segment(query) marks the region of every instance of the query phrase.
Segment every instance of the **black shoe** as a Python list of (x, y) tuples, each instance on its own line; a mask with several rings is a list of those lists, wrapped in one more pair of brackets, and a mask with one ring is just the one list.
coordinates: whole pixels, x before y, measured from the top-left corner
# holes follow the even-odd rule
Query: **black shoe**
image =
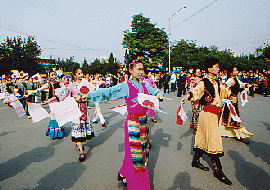
[(229, 185), (233, 184), (232, 183), (225, 175), (222, 171), (223, 170), (216, 170), (218, 171), (214, 171), (214, 177), (215, 177), (220, 181), (225, 184)]
[(96, 124), (98, 123), (98, 121), (94, 121), (91, 123)]
[(193, 161), (192, 163), (192, 167), (198, 168), (204, 171), (209, 171), (209, 167), (206, 167), (198, 161), (196, 162)]
[(93, 132), (91, 132), (91, 137), (95, 137), (95, 133)]
[(103, 122), (102, 127), (106, 127), (106, 124), (104, 123)]
[(80, 162), (84, 162), (85, 160), (85, 154), (83, 153), (81, 154), (79, 154), (79, 160)]
[(124, 184), (123, 185), (127, 187), (127, 185), (126, 178), (122, 176), (122, 175), (118, 173), (118, 181), (120, 181)]
[(245, 138), (240, 138), (239, 141), (245, 143), (245, 144), (249, 144), (250, 142)]
[(157, 123), (158, 121), (156, 119), (152, 119), (152, 122)]

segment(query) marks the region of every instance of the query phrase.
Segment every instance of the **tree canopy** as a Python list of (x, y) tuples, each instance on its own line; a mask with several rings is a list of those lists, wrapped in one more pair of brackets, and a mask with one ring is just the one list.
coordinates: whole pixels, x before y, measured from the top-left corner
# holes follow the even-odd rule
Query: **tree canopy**
[(88, 64), (86, 59), (85, 58), (82, 67), (82, 69), (85, 74), (94, 74), (99, 73), (103, 75), (109, 73), (110, 73), (115, 75), (118, 71), (120, 67), (120, 62), (113, 57), (113, 53), (110, 53), (110, 56), (108, 60), (104, 60), (100, 61), (100, 60), (96, 58), (92, 63)]
[(40, 65), (38, 63), (38, 58), (41, 54), (41, 52), (42, 52), (40, 47), (33, 36), (28, 36), (28, 38), (23, 38), (20, 36), (12, 38), (7, 37), (4, 41), (0, 46), (0, 74), (9, 74), (11, 70), (17, 70), (22, 71), (22, 70), (29, 73), (29, 75), (32, 75), (38, 72), (42, 69)]
[(57, 63), (59, 67), (62, 67), (64, 72), (73, 72), (74, 67), (75, 68), (79, 68), (80, 66), (80, 64), (74, 61), (74, 57), (72, 56), (71, 56), (65, 60), (63, 58), (62, 60), (59, 58), (58, 57)]
[(254, 52), (254, 54), (235, 56), (233, 52), (229, 49), (221, 50), (220, 52), (216, 46), (207, 47), (201, 46), (196, 45), (196, 41), (189, 40), (185, 40), (181, 39), (183, 40), (176, 42), (174, 46), (173, 44), (171, 56), (172, 67), (182, 67), (185, 69), (189, 69), (190, 67), (195, 68), (203, 68), (204, 59), (209, 56), (218, 58), (220, 61), (220, 66), (221, 70), (226, 70), (233, 66), (237, 66), (241, 70), (251, 70), (270, 69), (269, 60), (268, 62), (266, 56), (267, 54), (267, 50), (269, 46), (259, 49), (255, 50), (265, 52), (261, 56), (257, 56)]
[(129, 49), (129, 54), (127, 62), (137, 58), (141, 58), (146, 66), (147, 67), (155, 67), (159, 63), (163, 63), (168, 50), (168, 37), (166, 33), (162, 30), (156, 27), (156, 24), (150, 23), (150, 18), (145, 18), (141, 12), (140, 14), (134, 15), (131, 26), (132, 31), (128, 30), (124, 31), (124, 35), (122, 43), (123, 47)]

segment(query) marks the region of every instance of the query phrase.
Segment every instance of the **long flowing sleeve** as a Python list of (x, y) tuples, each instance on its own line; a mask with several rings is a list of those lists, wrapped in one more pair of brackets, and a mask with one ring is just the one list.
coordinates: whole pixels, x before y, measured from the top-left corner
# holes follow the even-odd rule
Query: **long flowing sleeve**
[(35, 93), (39, 92), (49, 87), (49, 84), (47, 83), (45, 84), (39, 88), (38, 88), (33, 92)]
[(155, 95), (160, 94), (164, 95), (163, 91), (159, 90), (158, 88), (154, 88), (150, 86), (150, 84), (146, 82), (145, 85), (150, 95), (152, 95), (157, 96)]
[(246, 88), (248, 84), (241, 81), (237, 78), (238, 81), (240, 85), (240, 88)]
[(73, 97), (78, 95), (77, 89), (76, 89), (72, 83), (70, 83), (68, 87), (68, 92), (67, 96), (70, 94), (72, 94)]
[(64, 99), (70, 95), (70, 91), (69, 88), (63, 87), (61, 88), (59, 88), (55, 90), (55, 96), (60, 100), (58, 101), (63, 101)]
[(204, 82), (202, 81), (200, 81), (195, 87), (190, 89), (191, 92), (193, 96), (192, 96), (191, 100), (194, 101), (201, 98), (203, 96), (204, 92)]
[(220, 86), (220, 98), (223, 99), (229, 99), (231, 94), (231, 92), (228, 87), (222, 84)]
[(226, 82), (227, 87), (230, 87), (234, 85), (234, 83), (235, 83), (233, 78), (229, 78)]
[(100, 88), (93, 92), (89, 92), (87, 95), (87, 100), (94, 102), (96, 101), (111, 100), (117, 100), (124, 97), (128, 97), (129, 95), (129, 90), (127, 82), (123, 83), (121, 83), (111, 88)]

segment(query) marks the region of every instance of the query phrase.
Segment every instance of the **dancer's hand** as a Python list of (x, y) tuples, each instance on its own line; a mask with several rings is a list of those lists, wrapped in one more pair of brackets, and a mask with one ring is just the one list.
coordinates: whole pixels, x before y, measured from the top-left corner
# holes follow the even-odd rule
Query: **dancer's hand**
[(86, 99), (87, 97), (87, 95), (82, 95), (81, 97), (82, 99)]
[(157, 94), (156, 97), (161, 100), (163, 100), (163, 95), (161, 94)]
[(190, 94), (189, 94), (185, 95), (185, 96), (181, 98), (181, 104), (185, 104), (185, 103), (188, 99), (190, 96)]
[(49, 101), (44, 101), (40, 104), (43, 105), (45, 105), (49, 103)]
[(80, 101), (82, 97), (81, 95), (78, 95), (74, 97), (77, 102), (81, 102)]

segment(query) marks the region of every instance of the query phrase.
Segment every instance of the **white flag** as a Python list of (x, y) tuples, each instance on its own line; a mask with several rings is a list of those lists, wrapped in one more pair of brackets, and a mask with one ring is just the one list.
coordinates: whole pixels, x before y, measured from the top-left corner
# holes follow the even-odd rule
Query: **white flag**
[(110, 110), (120, 113), (122, 115), (124, 115), (127, 111), (127, 106), (120, 106), (122, 105), (114, 107), (109, 108)]
[(56, 120), (59, 125), (59, 126), (63, 126), (66, 122), (67, 123), (71, 121), (78, 120), (79, 117), (82, 116), (82, 113), (81, 113), (77, 103), (74, 98), (75, 97), (67, 97), (64, 101), (58, 102), (53, 103), (49, 104), (50, 110), (54, 113)]
[(5, 99), (5, 93), (0, 93), (0, 100)]
[(156, 96), (140, 93), (138, 93), (138, 101), (141, 106), (146, 107), (155, 111), (157, 111), (162, 113), (169, 114), (159, 109), (159, 101), (157, 97)]
[(36, 82), (42, 82), (41, 77), (39, 73), (36, 74), (32, 76), (32, 77), (35, 83)]
[(27, 95), (29, 96), (37, 92), (35, 91), (37, 90), (27, 90)]
[(21, 117), (26, 114), (22, 104), (21, 103), (18, 99), (14, 94), (13, 94), (9, 96), (9, 99), (11, 103), (10, 104), (12, 105), (16, 112), (19, 118), (20, 117)]
[(230, 111), (232, 119), (237, 122), (243, 122), (239, 119), (241, 118), (237, 115), (235, 108), (230, 100), (223, 100), (227, 105)]
[(38, 122), (48, 117), (50, 117), (50, 116), (47, 111), (43, 108), (42, 108), (41, 104), (33, 103), (28, 103), (28, 109), (29, 113), (32, 118), (33, 123), (34, 123)]
[(79, 90), (78, 94), (82, 94), (85, 95), (89, 92), (91, 92), (95, 90), (95, 86), (90, 83), (85, 79), (82, 79), (82, 80), (78, 86), (78, 90)]
[(246, 88), (243, 92), (242, 90), (241, 96), (241, 100), (242, 106), (243, 108), (248, 101), (247, 98), (247, 93), (249, 89), (250, 88)]
[(187, 118), (187, 116), (186, 112), (185, 112), (182, 104), (181, 104), (177, 111), (177, 120), (176, 124), (180, 125), (181, 127), (186, 120)]

